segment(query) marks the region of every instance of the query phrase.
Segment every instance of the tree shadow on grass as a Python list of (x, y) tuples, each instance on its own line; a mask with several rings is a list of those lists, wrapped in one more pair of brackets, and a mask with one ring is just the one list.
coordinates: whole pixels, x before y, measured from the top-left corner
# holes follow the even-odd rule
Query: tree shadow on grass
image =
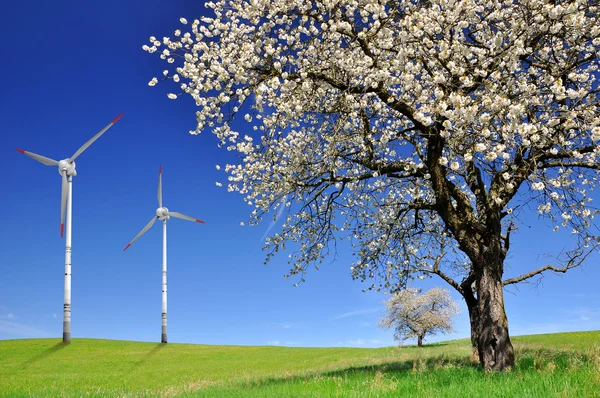
[(379, 364), (360, 366), (354, 366), (330, 371), (318, 372), (311, 372), (300, 375), (296, 375), (281, 377), (270, 377), (244, 382), (238, 386), (242, 387), (253, 388), (284, 384), (287, 383), (301, 383), (323, 378), (327, 379), (340, 377), (344, 379), (348, 376), (362, 375), (374, 375), (378, 373), (391, 374), (397, 374), (420, 373), (445, 368), (458, 368), (481, 369), (480, 365), (472, 362), (468, 357), (456, 357), (438, 356), (424, 359), (418, 358), (400, 361), (392, 361)]
[(423, 349), (427, 348), (438, 347), (446, 346), (449, 344), (444, 342), (438, 342), (440, 343), (435, 343), (423, 344), (422, 348), (415, 345), (411, 345), (403, 346), (404, 347), (409, 348), (407, 347), (414, 348)]
[(21, 366), (25, 369), (29, 367), (31, 365), (41, 360), (42, 360), (69, 345), (69, 344), (62, 341), (35, 356), (24, 362)]
[(517, 359), (515, 369), (521, 371), (525, 371), (534, 370), (538, 371), (550, 367), (554, 369), (566, 370), (572, 367), (576, 367), (597, 362), (598, 358), (598, 354), (593, 352), (586, 352), (566, 350), (555, 350), (544, 348), (520, 348), (516, 350), (516, 355)]
[(134, 363), (131, 369), (133, 371), (137, 369), (141, 366), (147, 362), (166, 346), (166, 344), (162, 343), (157, 343), (152, 349), (144, 354), (139, 360)]

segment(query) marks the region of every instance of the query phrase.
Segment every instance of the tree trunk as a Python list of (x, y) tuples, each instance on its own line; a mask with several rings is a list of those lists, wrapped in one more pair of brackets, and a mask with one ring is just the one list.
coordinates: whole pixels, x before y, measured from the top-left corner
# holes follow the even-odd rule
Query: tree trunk
[(503, 271), (503, 256), (496, 251), (497, 255), (489, 256), (487, 264), (483, 264), (479, 268), (479, 277), (477, 281), (479, 326), (477, 340), (478, 338), (479, 357), (484, 370), (489, 371), (511, 370), (514, 366), (514, 350), (509, 338), (508, 323), (504, 306), (502, 275)]
[(472, 279), (468, 278), (461, 286), (461, 294), (462, 294), (468, 309), (470, 323), (472, 350), (471, 359), (478, 362), (479, 358), (478, 342), (479, 338), (480, 319), (479, 312), (478, 301), (473, 292), (471, 283)]
[(423, 341), (423, 335), (419, 335), (418, 338), (418, 347), (422, 347), (423, 343), (422, 345)]
[(479, 354), (478, 346), (479, 342), (479, 332), (480, 324), (479, 310), (476, 300), (474, 305), (467, 304), (469, 315), (471, 334), (472, 352), (471, 356), (472, 360), (476, 361), (480, 359)]

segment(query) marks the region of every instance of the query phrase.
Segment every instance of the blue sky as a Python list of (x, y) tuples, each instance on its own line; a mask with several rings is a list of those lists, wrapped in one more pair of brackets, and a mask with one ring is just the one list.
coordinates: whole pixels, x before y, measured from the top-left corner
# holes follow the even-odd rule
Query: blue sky
[[(246, 221), (251, 210), (239, 196), (214, 185), (225, 176), (214, 167), (231, 159), (229, 153), (217, 148), (217, 139), (208, 132), (193, 137), (187, 132), (195, 127), (194, 106), (185, 98), (173, 102), (165, 97), (172, 87), (163, 83), (151, 89), (146, 83), (164, 69), (160, 59), (141, 50), (151, 34), (161, 38), (179, 27), (180, 15), (192, 20), (206, 10), (199, 1), (161, 2), (154, 0), (120, 2), (109, 0), (100, 2), (58, 2), (6, 3), (0, 16), (0, 31), (3, 38), (0, 103), (4, 214), (0, 230), (0, 275), (0, 339), (62, 336), (64, 240), (59, 237), (60, 178), (56, 168), (44, 166), (14, 151), (18, 147), (59, 160), (68, 156), (122, 111), (126, 115), (77, 160), (78, 175), (73, 182), (73, 247), (72, 336), (159, 342), (160, 335), (161, 229), (158, 223), (126, 252), (121, 250), (155, 214), (158, 167), (162, 164), (164, 204), (171, 209), (205, 220), (205, 225), (175, 219), (168, 223), (169, 342), (216, 344), (371, 347), (393, 345), (392, 332), (379, 330), (376, 323), (383, 314), (383, 294), (361, 292), (366, 286), (350, 279), (351, 256), (342, 253), (333, 261), (308, 274), (306, 282), (295, 289), (293, 280), (282, 278), (288, 269), (284, 252), (264, 267), (260, 241), (269, 227), (268, 221), (257, 227), (240, 227), (240, 221)], [(583, 267), (563, 276), (548, 275), (537, 289), (524, 285), (506, 292), (506, 305), (512, 335), (600, 329), (597, 256)], [(541, 254), (554, 252), (564, 246), (561, 235), (553, 234), (532, 216), (515, 236), (507, 266), (506, 277), (516, 275), (543, 264)], [(469, 328), (466, 308), (456, 319), (456, 333), (448, 338), (468, 338)], [(437, 279), (423, 281), (421, 287), (445, 286)]]

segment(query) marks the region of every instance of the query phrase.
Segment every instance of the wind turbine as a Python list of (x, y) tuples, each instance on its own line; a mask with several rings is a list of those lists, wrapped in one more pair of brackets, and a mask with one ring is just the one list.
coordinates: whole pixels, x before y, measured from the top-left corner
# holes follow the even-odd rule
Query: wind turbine
[(163, 207), (162, 196), (162, 167), (161, 165), (159, 170), (158, 193), (158, 202), (159, 206), (156, 210), (156, 214), (151, 220), (138, 234), (122, 251), (126, 250), (147, 231), (151, 228), (157, 219), (163, 221), (163, 243), (162, 266), (162, 326), (161, 343), (167, 343), (167, 220), (173, 217), (196, 222), (203, 224), (205, 222), (177, 212), (169, 211), (167, 207)]
[(59, 161), (17, 148), (17, 151), (47, 166), (58, 166), (59, 173), (62, 177), (61, 204), (61, 223), (60, 232), (62, 238), (65, 231), (65, 208), (66, 210), (65, 268), (64, 287), (63, 333), (63, 342), (70, 343), (71, 305), (71, 239), (72, 235), (71, 231), (72, 211), (72, 177), (77, 176), (75, 160), (80, 155), (105, 132), (117, 122), (124, 115), (122, 113), (79, 148), (71, 157)]

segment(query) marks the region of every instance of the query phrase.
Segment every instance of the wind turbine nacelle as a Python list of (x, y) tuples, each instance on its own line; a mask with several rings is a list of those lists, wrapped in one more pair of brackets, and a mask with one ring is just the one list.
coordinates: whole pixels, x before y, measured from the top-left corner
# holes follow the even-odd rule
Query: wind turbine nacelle
[(68, 158), (69, 159), (64, 159), (58, 162), (58, 171), (61, 176), (64, 170), (68, 176), (76, 176), (77, 174), (75, 169), (76, 165), (74, 161)]
[(164, 207), (159, 207), (156, 211), (156, 216), (161, 220), (169, 220), (170, 218), (170, 216), (168, 214), (168, 208)]

